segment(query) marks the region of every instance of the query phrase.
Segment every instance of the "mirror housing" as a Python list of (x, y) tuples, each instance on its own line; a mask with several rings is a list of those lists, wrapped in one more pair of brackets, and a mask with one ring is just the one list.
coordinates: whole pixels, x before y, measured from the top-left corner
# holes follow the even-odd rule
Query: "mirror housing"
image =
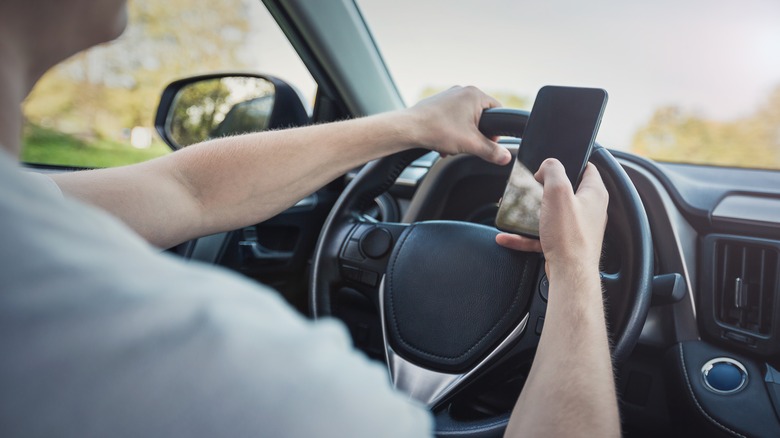
[(174, 150), (196, 143), (220, 137), (307, 125), (310, 119), (300, 97), (294, 88), (280, 79), (266, 75), (239, 73), (226, 73), (195, 76), (174, 81), (164, 89), (155, 119), (155, 128), (163, 140)]

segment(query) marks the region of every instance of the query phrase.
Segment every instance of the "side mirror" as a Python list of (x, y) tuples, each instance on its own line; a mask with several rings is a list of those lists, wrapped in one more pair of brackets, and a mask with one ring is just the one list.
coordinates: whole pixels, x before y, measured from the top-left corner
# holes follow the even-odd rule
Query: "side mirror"
[(155, 128), (164, 141), (174, 150), (214, 138), (305, 125), (309, 123), (309, 117), (299, 95), (290, 85), (275, 77), (249, 74), (213, 74), (178, 80), (167, 86), (162, 95), (155, 120)]

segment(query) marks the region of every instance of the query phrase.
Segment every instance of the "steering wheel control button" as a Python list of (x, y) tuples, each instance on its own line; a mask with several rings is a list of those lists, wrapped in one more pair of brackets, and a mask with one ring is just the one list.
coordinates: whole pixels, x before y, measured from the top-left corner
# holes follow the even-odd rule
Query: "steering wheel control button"
[(733, 359), (725, 357), (720, 357), (708, 361), (702, 368), (702, 374), (705, 385), (712, 392), (725, 395), (735, 393), (743, 389), (747, 383), (748, 375), (744, 366), (739, 362)]
[(376, 287), (378, 282), (378, 278), (379, 278), (378, 274), (370, 271), (362, 271), (360, 281), (362, 283), (372, 287)]
[(344, 278), (351, 281), (360, 282), (362, 277), (362, 273), (359, 269), (352, 267), (346, 266), (342, 268), (342, 273)]
[(378, 259), (386, 255), (392, 246), (393, 240), (393, 236), (386, 228), (376, 227), (363, 235), (360, 240), (360, 248), (365, 255), (373, 259)]
[(351, 235), (350, 234), (350, 239), (356, 241), (360, 239), (365, 233), (371, 230), (376, 228), (376, 225), (372, 223), (359, 223), (354, 229)]
[(372, 287), (376, 287), (378, 283), (379, 279), (379, 275), (377, 273), (370, 271), (366, 271), (355, 267), (349, 266), (343, 266), (341, 271), (343, 278), (347, 280), (352, 282), (361, 283)]
[(361, 252), (359, 243), (357, 241), (353, 241), (349, 240), (344, 248), (342, 255), (343, 258), (356, 261), (363, 261), (365, 258)]
[(543, 300), (546, 302), (548, 301), (549, 285), (549, 281), (545, 274), (543, 275), (539, 283), (539, 291)]
[(538, 317), (536, 324), (535, 331), (535, 332), (537, 335), (541, 335), (543, 329), (544, 321), (544, 317)]

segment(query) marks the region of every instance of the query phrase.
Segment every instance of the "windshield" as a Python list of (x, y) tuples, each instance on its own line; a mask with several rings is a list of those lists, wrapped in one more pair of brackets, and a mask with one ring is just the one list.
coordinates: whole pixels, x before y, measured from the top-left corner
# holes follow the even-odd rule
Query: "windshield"
[(602, 145), (664, 161), (780, 169), (780, 3), (776, 0), (748, 0), (741, 2), (702, 0), (657, 0), (652, 2), (553, 0), (530, 2), (507, 0), (448, 2), (425, 0), (357, 0), (402, 96), (409, 105), (435, 92), (456, 85), (475, 85), (498, 98), (506, 106), (530, 109), (538, 89), (548, 84), (599, 87), (608, 90), (609, 100), (598, 138)]

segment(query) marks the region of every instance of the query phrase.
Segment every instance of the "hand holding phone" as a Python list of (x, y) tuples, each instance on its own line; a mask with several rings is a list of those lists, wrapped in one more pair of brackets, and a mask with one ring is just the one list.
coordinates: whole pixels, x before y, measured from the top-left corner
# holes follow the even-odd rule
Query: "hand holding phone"
[(517, 157), (496, 217), (496, 226), (499, 230), (539, 238), (539, 214), (542, 196), (542, 187), (533, 177), (546, 158), (557, 158), (562, 164), (575, 192), (593, 146), (607, 100), (607, 93), (604, 89), (546, 86), (541, 89), (537, 96), (522, 138)]

